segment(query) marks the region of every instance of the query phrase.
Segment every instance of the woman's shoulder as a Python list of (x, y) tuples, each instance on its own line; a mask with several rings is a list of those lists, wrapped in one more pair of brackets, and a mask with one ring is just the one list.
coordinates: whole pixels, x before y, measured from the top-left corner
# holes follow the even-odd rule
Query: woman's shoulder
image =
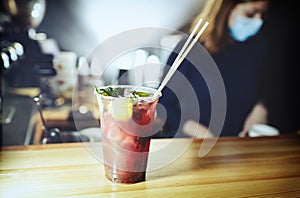
[(248, 56), (251, 54), (264, 54), (266, 51), (266, 39), (265, 39), (261, 37), (254, 37), (247, 40), (248, 41), (238, 42), (236, 41), (232, 42), (225, 46), (216, 53), (212, 55), (215, 56), (217, 56), (221, 54), (236, 54), (234, 53), (240, 54), (244, 54)]

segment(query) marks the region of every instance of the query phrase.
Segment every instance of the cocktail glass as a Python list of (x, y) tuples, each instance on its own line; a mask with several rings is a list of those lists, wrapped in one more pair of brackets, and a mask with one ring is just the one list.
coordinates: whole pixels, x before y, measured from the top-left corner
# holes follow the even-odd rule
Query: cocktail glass
[[(100, 111), (100, 125), (102, 132), (103, 154), (103, 158), (106, 178), (113, 182), (122, 183), (135, 183), (145, 181), (146, 177), (146, 173), (151, 136), (156, 132), (153, 129), (156, 108), (160, 94), (154, 96), (156, 90), (148, 87), (140, 87), (128, 85), (114, 85), (116, 86), (98, 87), (96, 93)], [(99, 91), (109, 88), (114, 89), (117, 87), (126, 93), (127, 96), (110, 96), (105, 93), (101, 94)]]

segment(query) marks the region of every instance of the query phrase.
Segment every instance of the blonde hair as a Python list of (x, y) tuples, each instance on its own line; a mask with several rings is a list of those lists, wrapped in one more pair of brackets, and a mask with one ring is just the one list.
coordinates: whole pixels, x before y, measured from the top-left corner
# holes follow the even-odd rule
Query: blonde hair
[[(220, 12), (222, 4), (223, 4), (223, 0), (206, 0), (206, 2), (203, 9), (194, 19), (191, 25), (190, 32), (190, 34), (192, 30), (195, 25), (200, 18), (203, 18), (204, 20), (209, 22), (209, 24), (207, 28), (199, 39), (199, 43), (200, 42), (205, 46), (207, 50), (211, 53), (217, 52), (222, 46), (221, 41), (224, 40), (223, 36), (225, 27), (223, 27), (225, 24), (222, 25), (222, 27), (219, 27), (217, 23), (217, 17)], [(223, 18), (223, 22), (224, 24), (226, 20), (227, 22), (227, 17), (225, 21)]]
[(229, 34), (228, 24), (228, 19), (231, 12), (237, 4), (249, 1), (264, 1), (262, 0), (206, 0), (204, 7), (200, 13), (194, 19), (191, 24), (191, 29), (189, 30), (190, 34), (197, 21), (201, 18), (210, 23), (207, 28), (199, 39), (199, 42), (203, 44), (206, 49), (211, 53), (215, 53), (233, 41)]
[(222, 1), (223, 0), (206, 0), (206, 2), (203, 9), (200, 13), (200, 14), (195, 17), (191, 25), (190, 32), (191, 32), (193, 28), (196, 24), (199, 19), (202, 18), (210, 23), (210, 25), (205, 32), (209, 32), (209, 29), (212, 29), (212, 27), (215, 21), (216, 16), (219, 11)]

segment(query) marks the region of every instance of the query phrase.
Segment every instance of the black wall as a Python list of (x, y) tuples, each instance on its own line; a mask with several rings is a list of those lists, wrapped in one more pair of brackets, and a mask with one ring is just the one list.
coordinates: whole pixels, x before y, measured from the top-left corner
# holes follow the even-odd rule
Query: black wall
[(289, 1), (271, 1), (270, 14), (267, 19), (266, 30), (269, 48), (268, 57), (269, 64), (268, 65), (268, 71), (266, 76), (267, 88), (266, 92), (267, 94), (267, 102), (270, 109), (270, 120), (271, 124), (276, 126), (284, 133), (293, 133), (300, 129), (299, 92), (300, 89), (299, 84), (299, 73), (297, 67), (299, 67), (299, 38), (300, 34), (298, 26), (299, 22), (296, 15), (299, 13), (299, 7)]

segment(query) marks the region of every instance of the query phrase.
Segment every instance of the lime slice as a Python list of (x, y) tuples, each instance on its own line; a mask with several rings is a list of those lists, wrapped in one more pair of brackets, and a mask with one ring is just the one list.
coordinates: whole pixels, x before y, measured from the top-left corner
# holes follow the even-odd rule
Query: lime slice
[(109, 113), (117, 120), (120, 121), (127, 121), (130, 119), (131, 119), (133, 112), (133, 104), (131, 99), (127, 99), (121, 98), (120, 99), (116, 99), (112, 100), (108, 108)]

